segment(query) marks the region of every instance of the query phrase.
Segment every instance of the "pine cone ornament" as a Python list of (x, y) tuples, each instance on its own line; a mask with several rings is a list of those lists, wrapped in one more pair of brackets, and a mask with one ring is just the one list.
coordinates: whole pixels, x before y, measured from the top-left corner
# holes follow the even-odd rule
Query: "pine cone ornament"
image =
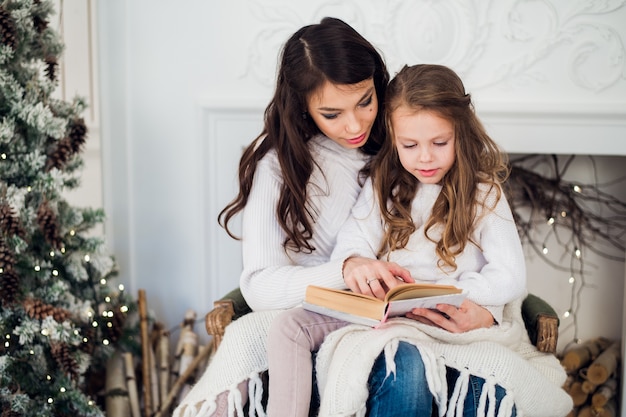
[(96, 343), (97, 343), (96, 339), (97, 335), (97, 329), (90, 324), (86, 324), (80, 328), (80, 332), (84, 339), (82, 344), (80, 345), (80, 349), (86, 353), (91, 354), (95, 351)]
[(48, 157), (46, 163), (45, 170), (49, 171), (54, 168), (62, 169), (63, 167), (71, 157), (73, 153), (71, 138), (69, 137), (65, 137), (57, 142), (56, 146), (48, 153)]
[(50, 305), (38, 299), (29, 298), (24, 301), (23, 305), (25, 310), (30, 317), (34, 319), (41, 320), (45, 319), (47, 317), (52, 316), (56, 322), (63, 322), (71, 317), (70, 311)]
[(15, 264), (15, 256), (13, 252), (6, 244), (5, 240), (0, 240), (0, 271), (7, 271), (12, 270)]
[(87, 127), (83, 118), (76, 118), (72, 123), (69, 129), (69, 136), (72, 149), (73, 153), (79, 153), (86, 141), (87, 133)]
[(0, 6), (0, 41), (1, 43), (10, 47), (15, 51), (17, 44), (17, 33), (15, 23), (11, 15), (7, 10)]
[(47, 202), (43, 202), (40, 206), (37, 213), (37, 221), (43, 233), (45, 241), (54, 248), (59, 249), (62, 245), (62, 241), (59, 233), (57, 220), (54, 212)]
[(15, 212), (12, 207), (8, 204), (4, 203), (5, 204), (0, 204), (0, 227), (2, 231), (5, 236), (12, 236), (16, 235), (21, 237), (23, 240), (25, 237), (25, 230), (22, 225), (18, 217), (16, 217)]
[(73, 358), (72, 353), (70, 348), (67, 344), (59, 343), (51, 343), (51, 353), (53, 357), (63, 372), (69, 375), (72, 380), (77, 381), (79, 374), (79, 369), (77, 361)]
[(111, 343), (115, 343), (118, 341), (122, 334), (126, 318), (125, 314), (118, 310), (115, 310), (112, 317), (110, 321), (111, 325), (109, 326), (108, 324), (103, 327), (103, 331), (104, 337), (108, 339)]
[(47, 56), (44, 61), (46, 65), (44, 69), (44, 71), (49, 80), (54, 81), (55, 81), (57, 73), (58, 66), (58, 62), (55, 56)]
[(33, 19), (33, 24), (37, 32), (40, 34), (46, 30), (48, 28), (49, 22), (39, 16), (34, 16)]
[(17, 302), (18, 298), (19, 290), (19, 284), (20, 284), (18, 275), (12, 270), (8, 270), (0, 274), (0, 302), (4, 305), (11, 305)]

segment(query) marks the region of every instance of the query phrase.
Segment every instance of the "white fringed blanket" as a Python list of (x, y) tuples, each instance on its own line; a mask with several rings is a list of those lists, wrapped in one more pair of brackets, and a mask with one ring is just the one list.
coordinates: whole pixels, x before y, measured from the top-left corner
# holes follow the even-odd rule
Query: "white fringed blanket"
[[(454, 334), (407, 319), (396, 319), (378, 329), (355, 325), (348, 326), (335, 332), (328, 337), (317, 355), (316, 366), (318, 384), (321, 395), (320, 417), (365, 416), (368, 392), (367, 383), (370, 371), (375, 360), (382, 351), (386, 353), (388, 372), (393, 372), (393, 357), (399, 341), (410, 342), (419, 348), (425, 363), (428, 385), (438, 405), (440, 416), (455, 416), (464, 401), (470, 374), (482, 377), (486, 380), (479, 405), (479, 415), (496, 416), (494, 408), (485, 406), (486, 400), (494, 398), (496, 384), (508, 390), (497, 416), (509, 417), (514, 404), (519, 417), (563, 417), (572, 409), (572, 399), (562, 388), (566, 374), (555, 356), (538, 352), (529, 340), (521, 317), (520, 300), (506, 306), (502, 325), (460, 334)], [(228, 391), (228, 410), (223, 416), (244, 416), (243, 408), (244, 400), (236, 385), (248, 379), (248, 399), (252, 405), (250, 415), (266, 416), (260, 401), (263, 388), (258, 374), (267, 369), (266, 348), (266, 335), (272, 320), (280, 311), (269, 311), (248, 314), (228, 326), (221, 346), (201, 378), (174, 412), (174, 417), (215, 417), (217, 395)], [(446, 387), (445, 366), (460, 370), (459, 379), (454, 387)], [(448, 404), (448, 389), (452, 390), (452, 397)]]

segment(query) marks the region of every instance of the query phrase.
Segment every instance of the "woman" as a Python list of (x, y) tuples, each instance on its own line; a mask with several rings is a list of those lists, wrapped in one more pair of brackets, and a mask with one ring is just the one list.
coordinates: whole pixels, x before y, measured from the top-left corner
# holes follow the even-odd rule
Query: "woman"
[[(282, 50), (274, 96), (266, 108), (263, 131), (243, 153), (239, 168), (239, 194), (219, 215), (220, 224), (236, 239), (229, 226), (234, 217), (242, 211), (242, 232), (243, 270), (240, 280), (240, 287), (246, 301), (255, 313), (246, 315), (229, 325), (211, 366), (174, 414), (182, 416), (220, 416), (236, 409), (242, 416), (245, 403), (261, 411), (260, 397), (263, 388), (257, 374), (265, 369), (264, 336), (277, 310), (295, 307), (304, 299), (305, 289), (310, 284), (339, 288), (345, 287), (342, 275), (342, 261), (330, 261), (338, 231), (348, 217), (368, 173), (370, 156), (377, 153), (384, 139), (384, 114), (382, 104), (389, 77), (384, 61), (376, 49), (350, 26), (338, 19), (324, 18), (320, 23), (303, 27), (289, 38)], [(410, 279), (406, 270), (390, 263), (380, 262), (380, 271)]]

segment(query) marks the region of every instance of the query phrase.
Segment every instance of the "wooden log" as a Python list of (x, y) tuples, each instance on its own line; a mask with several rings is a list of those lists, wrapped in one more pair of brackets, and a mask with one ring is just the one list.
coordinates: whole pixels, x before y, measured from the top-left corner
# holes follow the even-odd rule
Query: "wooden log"
[(109, 417), (125, 417), (130, 415), (130, 404), (127, 385), (124, 373), (124, 360), (120, 352), (118, 350), (107, 360), (105, 390), (105, 403), (106, 415)]
[(591, 362), (604, 350), (612, 343), (608, 339), (601, 337), (598, 338), (589, 340), (581, 344), (578, 344), (571, 348), (566, 352), (561, 360), (561, 364), (568, 373), (574, 372), (587, 365)]
[(596, 408), (605, 406), (611, 398), (614, 398), (617, 392), (618, 383), (616, 378), (611, 378), (604, 383), (605, 384), (600, 385), (596, 391), (592, 396), (591, 403)]
[(600, 355), (595, 358), (587, 371), (587, 379), (594, 384), (599, 385), (607, 381), (611, 375), (615, 374), (620, 356), (620, 342), (613, 342), (612, 344), (600, 353)]
[(582, 381), (574, 381), (569, 388), (568, 393), (571, 397), (573, 401), (574, 406), (578, 407), (586, 403), (586, 402), (590, 394), (585, 393), (582, 389)]
[(160, 409), (155, 415), (155, 417), (162, 417), (168, 415), (169, 410), (178, 394), (180, 390), (184, 385), (189, 377), (195, 372), (199, 364), (205, 361), (207, 356), (208, 356), (214, 351), (214, 342), (213, 338), (209, 343), (201, 348), (198, 354), (187, 368), (174, 383)]
[(151, 417), (153, 413), (152, 402), (151, 367), (151, 354), (148, 324), (148, 316), (146, 294), (145, 290), (140, 289), (138, 293), (138, 302), (140, 322), (140, 332), (142, 348), (142, 374), (143, 396), (143, 400), (145, 415), (147, 417)]
[(617, 404), (614, 398), (605, 405), (606, 406), (600, 407), (595, 407), (589, 404), (587, 404), (580, 409), (576, 417), (617, 417)]
[(155, 350), (157, 370), (159, 384), (160, 404), (164, 403), (170, 388), (170, 381), (169, 374), (170, 370), (169, 357), (169, 333), (164, 329), (164, 325), (161, 323), (157, 323), (154, 330), (156, 331), (155, 338)]
[(130, 415), (133, 417), (141, 417), (138, 392), (135, 374), (134, 365), (132, 354), (127, 352), (123, 354), (124, 360), (124, 365), (126, 384), (128, 390), (131, 413)]

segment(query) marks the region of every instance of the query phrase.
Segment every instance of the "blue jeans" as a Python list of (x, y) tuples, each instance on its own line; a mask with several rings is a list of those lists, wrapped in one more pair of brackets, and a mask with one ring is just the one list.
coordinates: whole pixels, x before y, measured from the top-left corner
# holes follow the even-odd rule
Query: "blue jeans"
[[(373, 417), (416, 416), (437, 416), (437, 409), (426, 382), (424, 365), (418, 349), (414, 346), (405, 342), (400, 342), (395, 358), (396, 368), (396, 373), (386, 376), (386, 367), (384, 353), (378, 357), (369, 378), (370, 394), (367, 402), (368, 416)], [(485, 382), (483, 378), (471, 376), (467, 395), (464, 405), (464, 417), (472, 417), (476, 416), (482, 388)], [(459, 373), (455, 369), (448, 368), (447, 377), (450, 396)], [(496, 413), (505, 392), (502, 387), (496, 385)], [(512, 416), (516, 416), (515, 409)]]

